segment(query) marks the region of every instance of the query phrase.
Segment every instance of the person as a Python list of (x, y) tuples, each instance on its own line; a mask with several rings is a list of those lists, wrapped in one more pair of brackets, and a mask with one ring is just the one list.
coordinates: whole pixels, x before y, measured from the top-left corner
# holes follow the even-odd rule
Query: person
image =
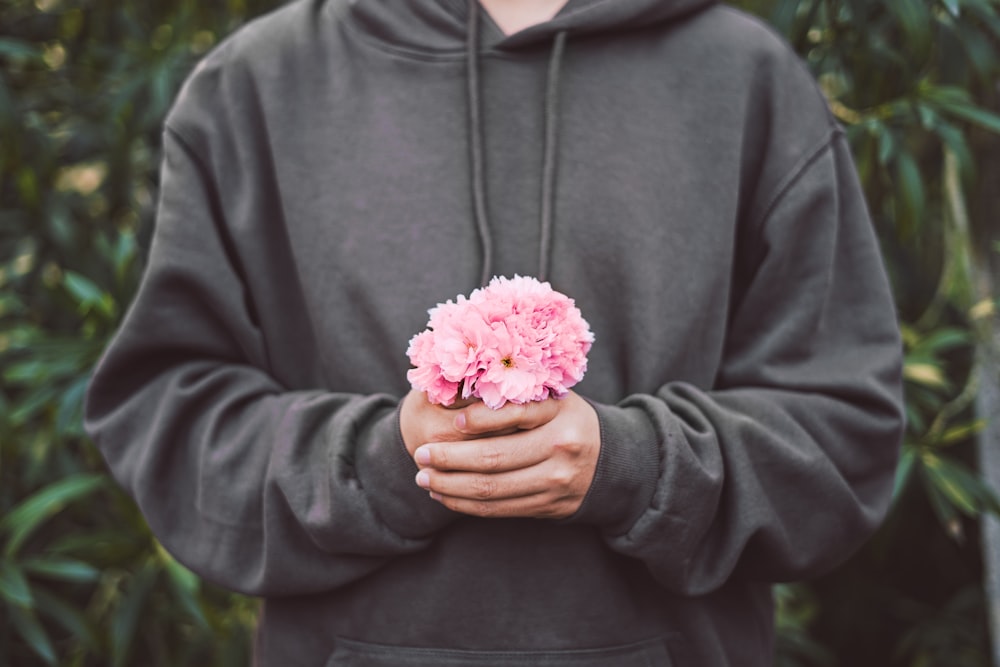
[[(705, 0), (481, 0), (298, 0), (246, 26), (207, 56), (189, 77), (164, 125), (161, 189), (152, 247), (141, 289), (88, 387), (86, 423), (115, 477), (132, 494), (166, 549), (208, 581), (264, 599), (254, 654), (260, 665), (616, 665), (768, 665), (774, 648), (772, 583), (818, 576), (846, 559), (872, 533), (887, 510), (901, 431), (901, 345), (884, 269), (846, 141), (807, 69), (770, 30), (737, 10)], [(434, 406), (406, 383), (408, 339), (424, 327), (428, 308), (484, 284), (492, 275), (535, 275), (574, 299), (596, 336), (585, 379), (566, 398), (491, 410), (480, 403)]]

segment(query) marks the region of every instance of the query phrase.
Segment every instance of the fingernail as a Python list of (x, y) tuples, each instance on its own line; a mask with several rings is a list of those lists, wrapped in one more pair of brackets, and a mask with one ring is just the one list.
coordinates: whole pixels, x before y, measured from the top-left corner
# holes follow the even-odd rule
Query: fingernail
[(416, 477), (416, 481), (417, 485), (424, 489), (428, 489), (430, 483), (429, 476), (425, 471), (420, 471)]
[(415, 458), (416, 462), (420, 465), (426, 465), (430, 463), (431, 459), (431, 455), (430, 448), (426, 446), (418, 448), (415, 452)]
[(432, 491), (429, 495), (433, 500), (437, 501), (441, 501), (442, 498), (440, 494), (437, 493)]
[(454, 422), (457, 429), (462, 431), (466, 426), (467, 420), (464, 412), (460, 412), (455, 418)]

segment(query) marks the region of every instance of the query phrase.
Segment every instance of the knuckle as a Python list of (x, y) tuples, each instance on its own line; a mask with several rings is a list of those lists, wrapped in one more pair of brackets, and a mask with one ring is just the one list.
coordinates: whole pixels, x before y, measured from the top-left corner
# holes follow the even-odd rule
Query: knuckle
[(447, 451), (447, 447), (429, 447), (430, 459), (430, 465), (439, 470), (449, 470), (449, 456)]
[(562, 439), (553, 441), (550, 445), (550, 452), (553, 457), (558, 457), (571, 458), (576, 456), (579, 452), (579, 447), (571, 440)]
[(472, 490), (474, 498), (483, 499), (489, 499), (496, 493), (496, 485), (494, 481), (487, 477), (483, 476), (478, 476), (473, 478), (472, 483)]
[(482, 517), (491, 517), (496, 515), (497, 509), (493, 503), (483, 501), (479, 501), (474, 504), (474, 513)]
[(551, 471), (548, 476), (549, 484), (551, 488), (564, 488), (569, 487), (572, 483), (574, 478), (573, 471), (560, 465)]
[(484, 469), (493, 472), (501, 470), (505, 460), (505, 452), (495, 447), (489, 447), (482, 452), (482, 460)]

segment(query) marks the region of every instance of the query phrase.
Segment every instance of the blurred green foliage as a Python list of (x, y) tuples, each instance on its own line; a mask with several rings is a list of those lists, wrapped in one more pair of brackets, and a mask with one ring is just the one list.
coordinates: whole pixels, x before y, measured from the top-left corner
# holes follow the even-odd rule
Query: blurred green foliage
[[(133, 505), (105, 475), (102, 460), (81, 430), (81, 403), (89, 372), (130, 301), (140, 275), (156, 196), (160, 124), (181, 81), (199, 57), (244, 21), (280, 4), (277, 0), (167, 0), (153, 4), (102, 0), (5, 0), (0, 6), (0, 533), (0, 665), (248, 665), (256, 602), (206, 585), (162, 550)], [(973, 283), (974, 266), (997, 266), (996, 257), (982, 257), (1000, 203), (985, 183), (1000, 183), (996, 84), (1000, 77), (1000, 2), (993, 0), (748, 0), (736, 3), (772, 22), (811, 66), (849, 135), (895, 287), (906, 346), (909, 426), (890, 521), (867, 547), (840, 570), (816, 582), (778, 587), (778, 666), (799, 667), (826, 665), (987, 666), (989, 661), (976, 516), (1000, 508), (975, 469), (970, 442), (982, 425), (970, 408), (976, 392), (974, 347), (984, 341), (996, 307), (995, 295), (978, 294)]]

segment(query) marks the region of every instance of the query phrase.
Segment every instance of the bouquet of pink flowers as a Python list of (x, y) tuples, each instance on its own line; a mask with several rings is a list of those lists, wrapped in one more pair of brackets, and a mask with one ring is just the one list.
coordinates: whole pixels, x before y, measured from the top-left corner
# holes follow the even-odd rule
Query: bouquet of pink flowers
[(498, 409), (508, 402), (519, 404), (554, 397), (562, 397), (583, 377), (594, 336), (573, 300), (534, 278), (516, 276), (512, 279), (497, 276), (485, 287), (429, 310), (428, 328), (411, 339), (407, 352), (413, 367), (406, 376), (413, 387), (424, 392), (432, 403), (449, 406), (459, 399), (478, 398), (491, 408)]

